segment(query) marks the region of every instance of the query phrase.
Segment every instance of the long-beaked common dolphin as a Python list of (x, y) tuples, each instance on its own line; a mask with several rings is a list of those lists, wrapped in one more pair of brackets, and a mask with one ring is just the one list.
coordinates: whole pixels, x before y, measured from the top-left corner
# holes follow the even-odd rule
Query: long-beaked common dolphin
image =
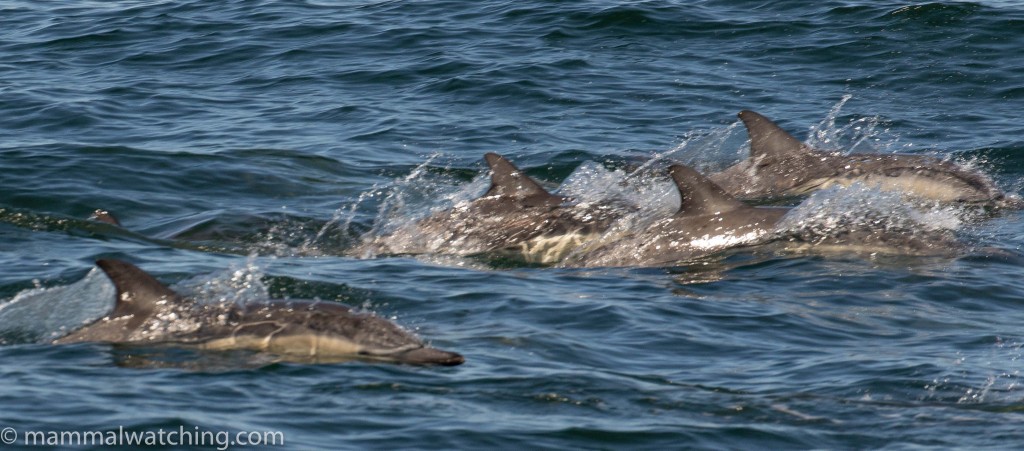
[(856, 182), (886, 190), (903, 192), (925, 200), (999, 206), (1020, 206), (1020, 200), (1004, 194), (989, 177), (984, 174), (932, 156), (900, 154), (849, 154), (827, 152), (814, 149), (794, 137), (767, 118), (753, 111), (745, 110), (737, 114), (747, 128), (750, 141), (750, 157), (709, 178), (730, 194), (745, 200), (761, 200), (797, 196), (834, 185), (848, 186)]
[(634, 231), (628, 235), (594, 247), (590, 250), (573, 256), (566, 262), (565, 266), (659, 266), (686, 261), (716, 253), (729, 248), (759, 244), (772, 238), (775, 224), (788, 212), (788, 208), (750, 206), (739, 201), (692, 168), (677, 163), (669, 168), (670, 175), (679, 190), (680, 208), (673, 216), (659, 220), (640, 230)]
[(477, 199), (459, 204), (450, 209), (439, 212), (389, 234), (370, 238), (351, 252), (356, 255), (436, 253), (454, 255), (471, 255), (501, 251), (513, 253), (531, 263), (555, 263), (576, 247), (597, 236), (622, 216), (628, 207), (616, 204), (573, 203), (572, 199), (552, 194), (505, 158), (495, 153), (486, 153), (485, 159), (491, 171), (491, 185), (487, 192)]
[(677, 213), (622, 236), (581, 248), (582, 252), (572, 254), (560, 265), (569, 267), (634, 266), (666, 266), (683, 263), (732, 249), (768, 245), (777, 250), (788, 252), (924, 255), (946, 255), (960, 248), (952, 234), (945, 231), (893, 231), (868, 223), (839, 224), (823, 230), (791, 227), (786, 223), (787, 214), (793, 209), (786, 207), (762, 207), (747, 205), (695, 170), (679, 163), (669, 167), (670, 176), (678, 188), (681, 202)]
[(327, 362), (357, 359), (378, 360), (417, 365), (459, 365), (465, 361), (461, 355), (426, 346), (420, 339), (390, 321), (368, 313), (357, 313), (342, 305), (329, 302), (278, 300), (247, 304), (207, 305), (183, 297), (132, 264), (116, 260), (98, 260), (97, 264), (115, 284), (117, 292), (116, 304), (110, 314), (53, 341), (57, 344), (86, 342), (135, 343), (166, 343), (195, 346), (202, 349), (219, 350), (243, 349), (266, 352), (287, 361), (310, 362)]

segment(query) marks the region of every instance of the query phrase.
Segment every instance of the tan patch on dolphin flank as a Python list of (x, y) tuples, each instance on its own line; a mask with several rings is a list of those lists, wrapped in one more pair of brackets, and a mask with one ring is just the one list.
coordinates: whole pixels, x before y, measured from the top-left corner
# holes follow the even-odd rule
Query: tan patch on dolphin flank
[(356, 356), (362, 350), (361, 346), (347, 339), (310, 334), (308, 335), (272, 335), (263, 337), (251, 335), (232, 336), (208, 341), (200, 345), (201, 349), (214, 350), (248, 350), (263, 351), (281, 355), (297, 355), (313, 357), (333, 357)]
[(567, 255), (582, 245), (598, 237), (598, 234), (569, 233), (561, 235), (539, 237), (520, 244), (520, 249), (526, 261), (531, 263), (550, 264), (559, 262)]
[(838, 186), (848, 187), (856, 183), (860, 183), (866, 186), (886, 191), (906, 193), (912, 196), (943, 202), (952, 202), (964, 199), (965, 194), (970, 194), (975, 190), (958, 179), (951, 177), (942, 178), (915, 174), (904, 174), (896, 177), (876, 174), (867, 174), (856, 177), (840, 177), (815, 179), (791, 190), (795, 194), (806, 194), (812, 191)]

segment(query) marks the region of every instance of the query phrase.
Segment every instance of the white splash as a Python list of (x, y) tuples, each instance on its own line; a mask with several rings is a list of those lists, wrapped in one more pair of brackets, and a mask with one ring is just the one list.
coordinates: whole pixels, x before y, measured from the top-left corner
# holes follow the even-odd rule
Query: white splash
[(781, 231), (811, 231), (827, 234), (833, 231), (848, 230), (852, 227), (867, 227), (877, 230), (904, 230), (909, 232), (920, 231), (958, 230), (963, 223), (961, 209), (954, 206), (944, 206), (934, 205), (927, 207), (914, 203), (901, 193), (880, 189), (876, 186), (858, 182), (846, 187), (838, 185), (815, 192), (786, 215), (776, 228)]
[(703, 250), (708, 250), (723, 249), (757, 242), (767, 236), (769, 232), (761, 231), (752, 231), (744, 234), (736, 234), (728, 233), (717, 235), (705, 235), (689, 242), (688, 246)]
[[(596, 162), (586, 161), (578, 166), (563, 182), (556, 192), (571, 198), (582, 204), (619, 204), (643, 211), (647, 214), (670, 214), (678, 209), (680, 201), (677, 188), (665, 177), (638, 177), (639, 169), (629, 173), (616, 169), (611, 170)], [(652, 163), (648, 161), (645, 165)]]
[(229, 269), (188, 279), (175, 285), (175, 291), (187, 297), (193, 298), (199, 302), (209, 304), (236, 304), (240, 305), (250, 302), (264, 301), (270, 297), (268, 287), (261, 281), (265, 275), (258, 264), (255, 256), (249, 256), (242, 266), (232, 265)]
[(17, 341), (38, 341), (55, 339), (109, 313), (115, 304), (116, 290), (112, 282), (98, 268), (94, 268), (82, 279), (69, 285), (44, 288), (34, 288), (21, 291), (10, 300), (0, 304), (0, 343), (6, 342), (9, 336), (17, 337)]

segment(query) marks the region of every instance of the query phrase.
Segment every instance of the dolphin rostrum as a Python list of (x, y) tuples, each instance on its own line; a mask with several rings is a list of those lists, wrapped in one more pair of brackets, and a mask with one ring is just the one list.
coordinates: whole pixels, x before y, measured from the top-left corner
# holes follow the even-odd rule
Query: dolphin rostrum
[(732, 249), (768, 245), (782, 251), (919, 255), (947, 254), (960, 247), (949, 232), (910, 230), (899, 232), (877, 227), (874, 223), (844, 223), (818, 229), (789, 225), (786, 220), (790, 207), (758, 207), (745, 204), (693, 169), (677, 163), (668, 170), (679, 192), (681, 201), (677, 214), (631, 231), (626, 235), (580, 248), (582, 251), (571, 254), (560, 264), (567, 267), (634, 266), (667, 266), (690, 261)]
[(737, 114), (747, 128), (750, 141), (750, 157), (709, 178), (733, 196), (747, 200), (761, 200), (801, 195), (837, 184), (845, 186), (858, 182), (884, 190), (903, 192), (926, 200), (997, 206), (1017, 205), (1020, 201), (1004, 194), (986, 174), (932, 156), (900, 154), (851, 154), (833, 153), (812, 149), (760, 114), (745, 110)]
[(181, 296), (132, 264), (116, 260), (98, 260), (97, 264), (115, 284), (117, 291), (116, 303), (110, 314), (53, 341), (57, 344), (85, 342), (136, 343), (166, 343), (197, 346), (202, 349), (218, 350), (243, 349), (267, 352), (288, 361), (311, 362), (325, 362), (357, 359), (378, 360), (417, 365), (459, 365), (465, 361), (461, 355), (426, 346), (420, 339), (390, 321), (368, 313), (357, 313), (342, 305), (329, 302), (278, 300), (247, 304), (207, 305)]
[(591, 203), (573, 203), (571, 199), (550, 193), (509, 161), (496, 153), (486, 153), (485, 159), (491, 170), (491, 186), (485, 194), (472, 201), (461, 203), (385, 235), (365, 238), (363, 243), (351, 252), (356, 255), (436, 253), (454, 255), (470, 255), (494, 252), (510, 252), (532, 263), (555, 263), (573, 249), (601, 233), (622, 216), (628, 207), (614, 203), (599, 205)]

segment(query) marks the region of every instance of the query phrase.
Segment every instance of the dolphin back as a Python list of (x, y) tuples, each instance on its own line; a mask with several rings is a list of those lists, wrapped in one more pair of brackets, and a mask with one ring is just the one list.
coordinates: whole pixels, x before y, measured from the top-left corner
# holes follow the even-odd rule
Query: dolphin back
[(562, 197), (551, 194), (538, 183), (523, 172), (504, 157), (495, 153), (486, 153), (485, 158), (492, 172), (492, 180), (491, 187), (484, 196), (489, 197), (499, 196), (513, 199), (528, 207), (554, 207), (560, 205), (563, 201)]
[(679, 164), (670, 166), (670, 174), (678, 189), (681, 201), (677, 216), (700, 216), (713, 214), (747, 207), (743, 203), (737, 200), (716, 184), (692, 168)]
[(737, 114), (747, 129), (750, 140), (751, 158), (763, 158), (778, 160), (785, 159), (803, 153), (810, 153), (811, 151), (805, 144), (784, 130), (775, 123), (759, 113), (748, 110), (744, 110)]
[(134, 265), (120, 260), (104, 259), (96, 262), (115, 285), (117, 294), (114, 308), (110, 314), (53, 341), (57, 344), (84, 342), (122, 342), (131, 341), (134, 333), (154, 315), (162, 309), (168, 309), (173, 305), (184, 301), (182, 297)]
[(95, 262), (113, 282), (117, 290), (117, 303), (111, 316), (116, 317), (131, 315), (147, 317), (158, 309), (158, 302), (167, 301), (181, 301), (181, 296), (161, 283), (150, 275), (134, 265), (120, 260), (104, 259)]

